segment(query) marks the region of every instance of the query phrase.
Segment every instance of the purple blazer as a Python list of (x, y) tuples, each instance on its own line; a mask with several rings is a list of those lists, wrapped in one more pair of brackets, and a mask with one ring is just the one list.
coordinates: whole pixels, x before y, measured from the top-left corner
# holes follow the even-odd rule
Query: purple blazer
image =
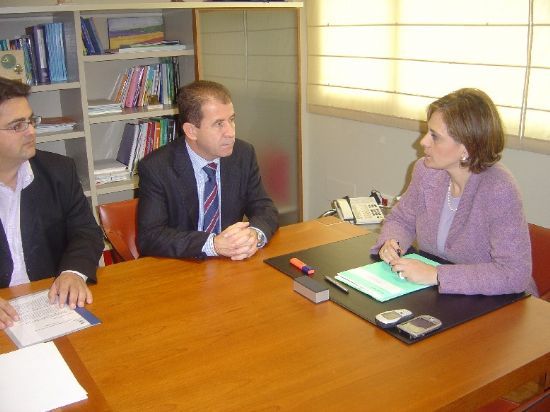
[(398, 240), (403, 250), (407, 250), (416, 238), (419, 249), (455, 263), (454, 265), (438, 265), (439, 292), (443, 293), (492, 295), (527, 292), (537, 295), (537, 290), (531, 275), (532, 266), (530, 238), (518, 188), (512, 175), (502, 165), (497, 164), (478, 174), (472, 174), (467, 182), (448, 234), (444, 256), (437, 249), (437, 237), (440, 215), (446, 201), (449, 178), (447, 171), (428, 168), (424, 165), (424, 157), (416, 161), (411, 182), (406, 192), (385, 221), (376, 244), (370, 251), (376, 254), (385, 241), (392, 238)]

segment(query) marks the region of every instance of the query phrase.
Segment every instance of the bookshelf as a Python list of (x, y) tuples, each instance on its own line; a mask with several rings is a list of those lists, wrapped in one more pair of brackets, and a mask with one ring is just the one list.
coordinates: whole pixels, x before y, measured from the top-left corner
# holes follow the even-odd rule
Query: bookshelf
[[(25, 34), (25, 27), (55, 22), (63, 22), (68, 80), (61, 83), (41, 84), (31, 87), (30, 102), (36, 115), (51, 117), (69, 116), (78, 123), (73, 131), (37, 135), (37, 145), (39, 149), (56, 152), (72, 157), (76, 162), (78, 174), (89, 202), (95, 213), (97, 205), (134, 197), (139, 184), (138, 176), (126, 181), (96, 185), (94, 177), (94, 161), (110, 158), (115, 158), (125, 123), (156, 117), (177, 115), (177, 107), (165, 104), (161, 109), (150, 110), (145, 107), (127, 108), (118, 113), (92, 116), (88, 114), (88, 101), (109, 97), (119, 73), (133, 66), (158, 64), (161, 58), (176, 58), (179, 66), (180, 85), (202, 77), (201, 65), (208, 64), (200, 61), (200, 42), (197, 27), (197, 13), (201, 10), (221, 11), (226, 10), (298, 9), (302, 7), (302, 2), (187, 2), (124, 2), (112, 4), (80, 4), (75, 2), (57, 5), (49, 5), (19, 6), (20, 2), (2, 2), (13, 6), (0, 7), (0, 39), (14, 38)], [(113, 54), (85, 55), (81, 29), (81, 18), (93, 18), (101, 41), (107, 48), (108, 42), (107, 21), (112, 17), (162, 16), (166, 39), (179, 41), (187, 46), (186, 50), (144, 51)]]

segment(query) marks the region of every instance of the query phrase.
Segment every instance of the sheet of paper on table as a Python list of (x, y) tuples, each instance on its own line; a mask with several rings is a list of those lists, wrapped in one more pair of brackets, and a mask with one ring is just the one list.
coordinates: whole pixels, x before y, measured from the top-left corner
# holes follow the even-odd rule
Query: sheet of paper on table
[(53, 342), (48, 342), (35, 345), (0, 355), (0, 409), (4, 411), (24, 411), (29, 412), (50, 410), (87, 399), (87, 393), (78, 382)]

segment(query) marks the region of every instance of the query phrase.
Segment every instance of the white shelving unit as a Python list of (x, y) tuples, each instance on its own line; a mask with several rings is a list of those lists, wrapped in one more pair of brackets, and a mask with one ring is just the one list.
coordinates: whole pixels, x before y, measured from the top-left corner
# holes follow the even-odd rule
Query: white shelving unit
[[(184, 84), (199, 77), (199, 63), (195, 49), (197, 42), (196, 25), (194, 11), (198, 9), (227, 9), (302, 8), (302, 2), (276, 2), (272, 3), (258, 2), (193, 2), (131, 3), (127, 2), (114, 4), (79, 4), (75, 3), (49, 6), (22, 6), (0, 7), (0, 38), (14, 38), (25, 34), (25, 27), (52, 22), (63, 22), (64, 26), (67, 67), (69, 82), (33, 86), (30, 101), (35, 114), (45, 116), (68, 116), (76, 120), (77, 125), (74, 131), (51, 134), (37, 135), (37, 144), (40, 149), (57, 152), (72, 157), (75, 161), (84, 190), (94, 211), (98, 204), (132, 197), (139, 184), (138, 176), (129, 181), (98, 185), (94, 183), (94, 160), (115, 158), (125, 122), (177, 114), (177, 108), (168, 104), (157, 110), (149, 110), (145, 108), (125, 109), (121, 113), (95, 116), (88, 116), (88, 101), (99, 98), (106, 98), (114, 86), (118, 73), (132, 66), (158, 63), (161, 57), (174, 57), (178, 59), (180, 84)], [(125, 53), (85, 56), (81, 38), (80, 17), (93, 17), (103, 44), (108, 45), (107, 19), (134, 16), (163, 16), (166, 40), (178, 40), (187, 46), (187, 50)]]

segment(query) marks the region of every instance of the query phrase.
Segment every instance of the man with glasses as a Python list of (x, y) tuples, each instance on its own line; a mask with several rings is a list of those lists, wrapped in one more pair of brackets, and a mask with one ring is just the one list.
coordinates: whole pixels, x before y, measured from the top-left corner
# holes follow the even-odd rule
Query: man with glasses
[[(8, 287), (53, 276), (55, 279), (49, 291), (49, 300), (62, 306), (66, 303), (73, 308), (92, 302), (92, 295), (85, 281), (96, 282), (96, 270), (103, 247), (102, 233), (93, 216), (78, 179), (74, 162), (69, 158), (55, 154), (36, 150), (35, 126), (40, 123), (40, 117), (35, 117), (27, 99), (31, 89), (27, 85), (0, 77), (0, 287)], [(10, 304), (0, 298), (0, 330), (10, 326), (20, 318)]]

